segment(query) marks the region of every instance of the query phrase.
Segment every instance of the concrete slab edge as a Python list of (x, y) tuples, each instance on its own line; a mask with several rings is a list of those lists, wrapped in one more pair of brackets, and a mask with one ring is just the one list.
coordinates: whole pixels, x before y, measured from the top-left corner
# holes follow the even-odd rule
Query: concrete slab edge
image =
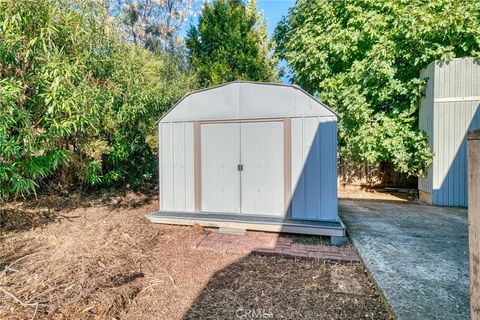
[(385, 294), (377, 281), (374, 277), (371, 271), (368, 267), (368, 266), (365, 262), (360, 252), (357, 247), (356, 242), (353, 238), (350, 237), (348, 228), (346, 228), (347, 234), (351, 241), (353, 250), (355, 251), (360, 259), (361, 262), (367, 271), (367, 275), (369, 279), (374, 285), (378, 292), (380, 293), (381, 299), (386, 306), (389, 317), (389, 319), (397, 319), (398, 317), (395, 313)]

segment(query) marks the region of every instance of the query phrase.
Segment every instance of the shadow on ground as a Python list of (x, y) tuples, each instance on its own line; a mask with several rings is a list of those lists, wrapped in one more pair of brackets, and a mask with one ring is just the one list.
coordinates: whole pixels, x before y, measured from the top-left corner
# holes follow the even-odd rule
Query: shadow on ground
[(264, 256), (249, 254), (215, 274), (185, 314), (184, 319), (244, 319), (263, 318), (286, 319), (357, 319), (361, 318), (376, 319), (383, 319), (388, 318), (386, 308), (360, 263), (352, 264), (339, 264), (310, 260), (296, 260), (270, 256)]
[(466, 209), (429, 206), (409, 203), (393, 203), (374, 201), (340, 200), (339, 205), (340, 216), (345, 224), (354, 244), (370, 272), (382, 290), (398, 319), (443, 319), (448, 320), (469, 318), (469, 293), (467, 215)]

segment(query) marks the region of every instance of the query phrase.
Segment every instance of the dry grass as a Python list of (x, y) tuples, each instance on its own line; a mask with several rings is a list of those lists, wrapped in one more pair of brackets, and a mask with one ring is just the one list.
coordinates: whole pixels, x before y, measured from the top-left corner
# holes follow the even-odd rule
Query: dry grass
[[(306, 315), (312, 302), (327, 301), (330, 306), (321, 314), (327, 318), (349, 318), (350, 308), (358, 307), (366, 317), (380, 319), (386, 317), (385, 307), (366, 276), (361, 265), (346, 265), (341, 267), (350, 270), (348, 276), (361, 284), (366, 291), (362, 294), (334, 293), (335, 288), (325, 282), (311, 282), (316, 288), (310, 287), (307, 276), (317, 272), (324, 280), (329, 277), (333, 265), (268, 257), (254, 257), (190, 249), (195, 235), (192, 228), (150, 224), (144, 215), (157, 209), (156, 198), (148, 195), (128, 193), (119, 197), (71, 198), (43, 198), (37, 201), (9, 204), (0, 209), (0, 262), (0, 319), (172, 319), (192, 318), (203, 319), (214, 316), (216, 303), (225, 294), (224, 301), (230, 301), (230, 309), (236, 307), (239, 301), (275, 301), (288, 303), (288, 296), (300, 295), (309, 302), (302, 307)], [(272, 280), (279, 284), (267, 290), (271, 282), (260, 274), (262, 269), (278, 274)], [(238, 300), (236, 294), (235, 279), (243, 279), (243, 292)], [(287, 311), (281, 313), (287, 318), (297, 318), (293, 312), (289, 317)], [(284, 291), (290, 287), (295, 287), (296, 293)], [(207, 298), (210, 292), (216, 294), (215, 299)], [(279, 272), (288, 272), (288, 277), (281, 277)], [(247, 273), (253, 268), (259, 273)], [(218, 288), (219, 276), (223, 285)]]
[(394, 188), (390, 188), (392, 189), (377, 187), (379, 188), (370, 187), (362, 185), (347, 185), (343, 186), (340, 186), (338, 190), (338, 197), (341, 199), (364, 200), (373, 200), (393, 202), (418, 202), (418, 196), (415, 192), (415, 190), (411, 190), (405, 189), (405, 192), (399, 192)]
[(233, 319), (236, 315), (243, 316), (248, 312), (258, 314), (264, 318), (285, 319), (383, 319), (387, 318), (387, 313), (383, 304), (379, 302), (378, 294), (369, 281), (364, 269), (361, 264), (335, 264), (310, 260), (293, 260), (277, 257), (247, 256), (216, 274), (202, 293), (196, 300), (186, 315), (184, 319)]

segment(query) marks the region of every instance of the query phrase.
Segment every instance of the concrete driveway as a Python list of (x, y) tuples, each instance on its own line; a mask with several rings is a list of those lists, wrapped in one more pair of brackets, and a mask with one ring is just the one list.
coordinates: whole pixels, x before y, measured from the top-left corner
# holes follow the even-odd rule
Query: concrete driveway
[(339, 202), (340, 215), (347, 228), (354, 244), (370, 272), (382, 290), (391, 307), (393, 312), (398, 319), (468, 319), (470, 315), (469, 308), (468, 237), (467, 210), (458, 208), (436, 207), (409, 203), (353, 200), (341, 200)]

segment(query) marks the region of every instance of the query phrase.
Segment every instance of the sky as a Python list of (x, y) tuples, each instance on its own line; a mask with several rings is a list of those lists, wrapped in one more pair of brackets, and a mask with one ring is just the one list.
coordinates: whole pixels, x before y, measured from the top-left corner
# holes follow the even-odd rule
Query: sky
[(263, 11), (264, 17), (267, 21), (268, 32), (269, 36), (272, 36), (275, 28), (278, 23), (282, 17), (288, 13), (288, 9), (295, 4), (295, 0), (259, 0), (257, 4), (257, 8), (259, 11)]
[[(295, 4), (295, 0), (257, 0), (257, 10), (262, 11), (267, 22), (268, 32), (269, 36), (273, 35), (275, 27), (282, 17), (288, 13), (288, 8)], [(201, 6), (204, 1), (196, 1), (194, 10), (195, 14), (185, 26), (181, 33), (184, 37), (186, 31), (189, 27), (191, 23), (196, 24), (201, 8)]]
[[(257, 5), (257, 10), (262, 11), (265, 19), (267, 20), (267, 29), (269, 37), (273, 36), (274, 31), (278, 23), (284, 15), (287, 15), (289, 8), (295, 4), (295, 0), (258, 0)], [(287, 69), (286, 75), (281, 78), (281, 83), (290, 83)], [(286, 67), (286, 61), (280, 61), (280, 67)]]
[[(264, 17), (267, 22), (267, 29), (269, 37), (273, 36), (274, 31), (277, 24), (281, 20), (282, 16), (287, 15), (289, 8), (295, 4), (295, 0), (257, 0), (257, 10), (262, 11)], [(187, 23), (181, 33), (184, 37), (186, 34), (186, 30), (189, 28), (190, 24), (196, 24), (200, 10), (198, 9), (195, 16), (191, 18), (191, 22)], [(289, 83), (288, 77), (282, 77), (282, 83)], [(199, 9), (203, 1), (198, 1)], [(279, 64), (284, 67), (285, 63), (283, 62)]]

